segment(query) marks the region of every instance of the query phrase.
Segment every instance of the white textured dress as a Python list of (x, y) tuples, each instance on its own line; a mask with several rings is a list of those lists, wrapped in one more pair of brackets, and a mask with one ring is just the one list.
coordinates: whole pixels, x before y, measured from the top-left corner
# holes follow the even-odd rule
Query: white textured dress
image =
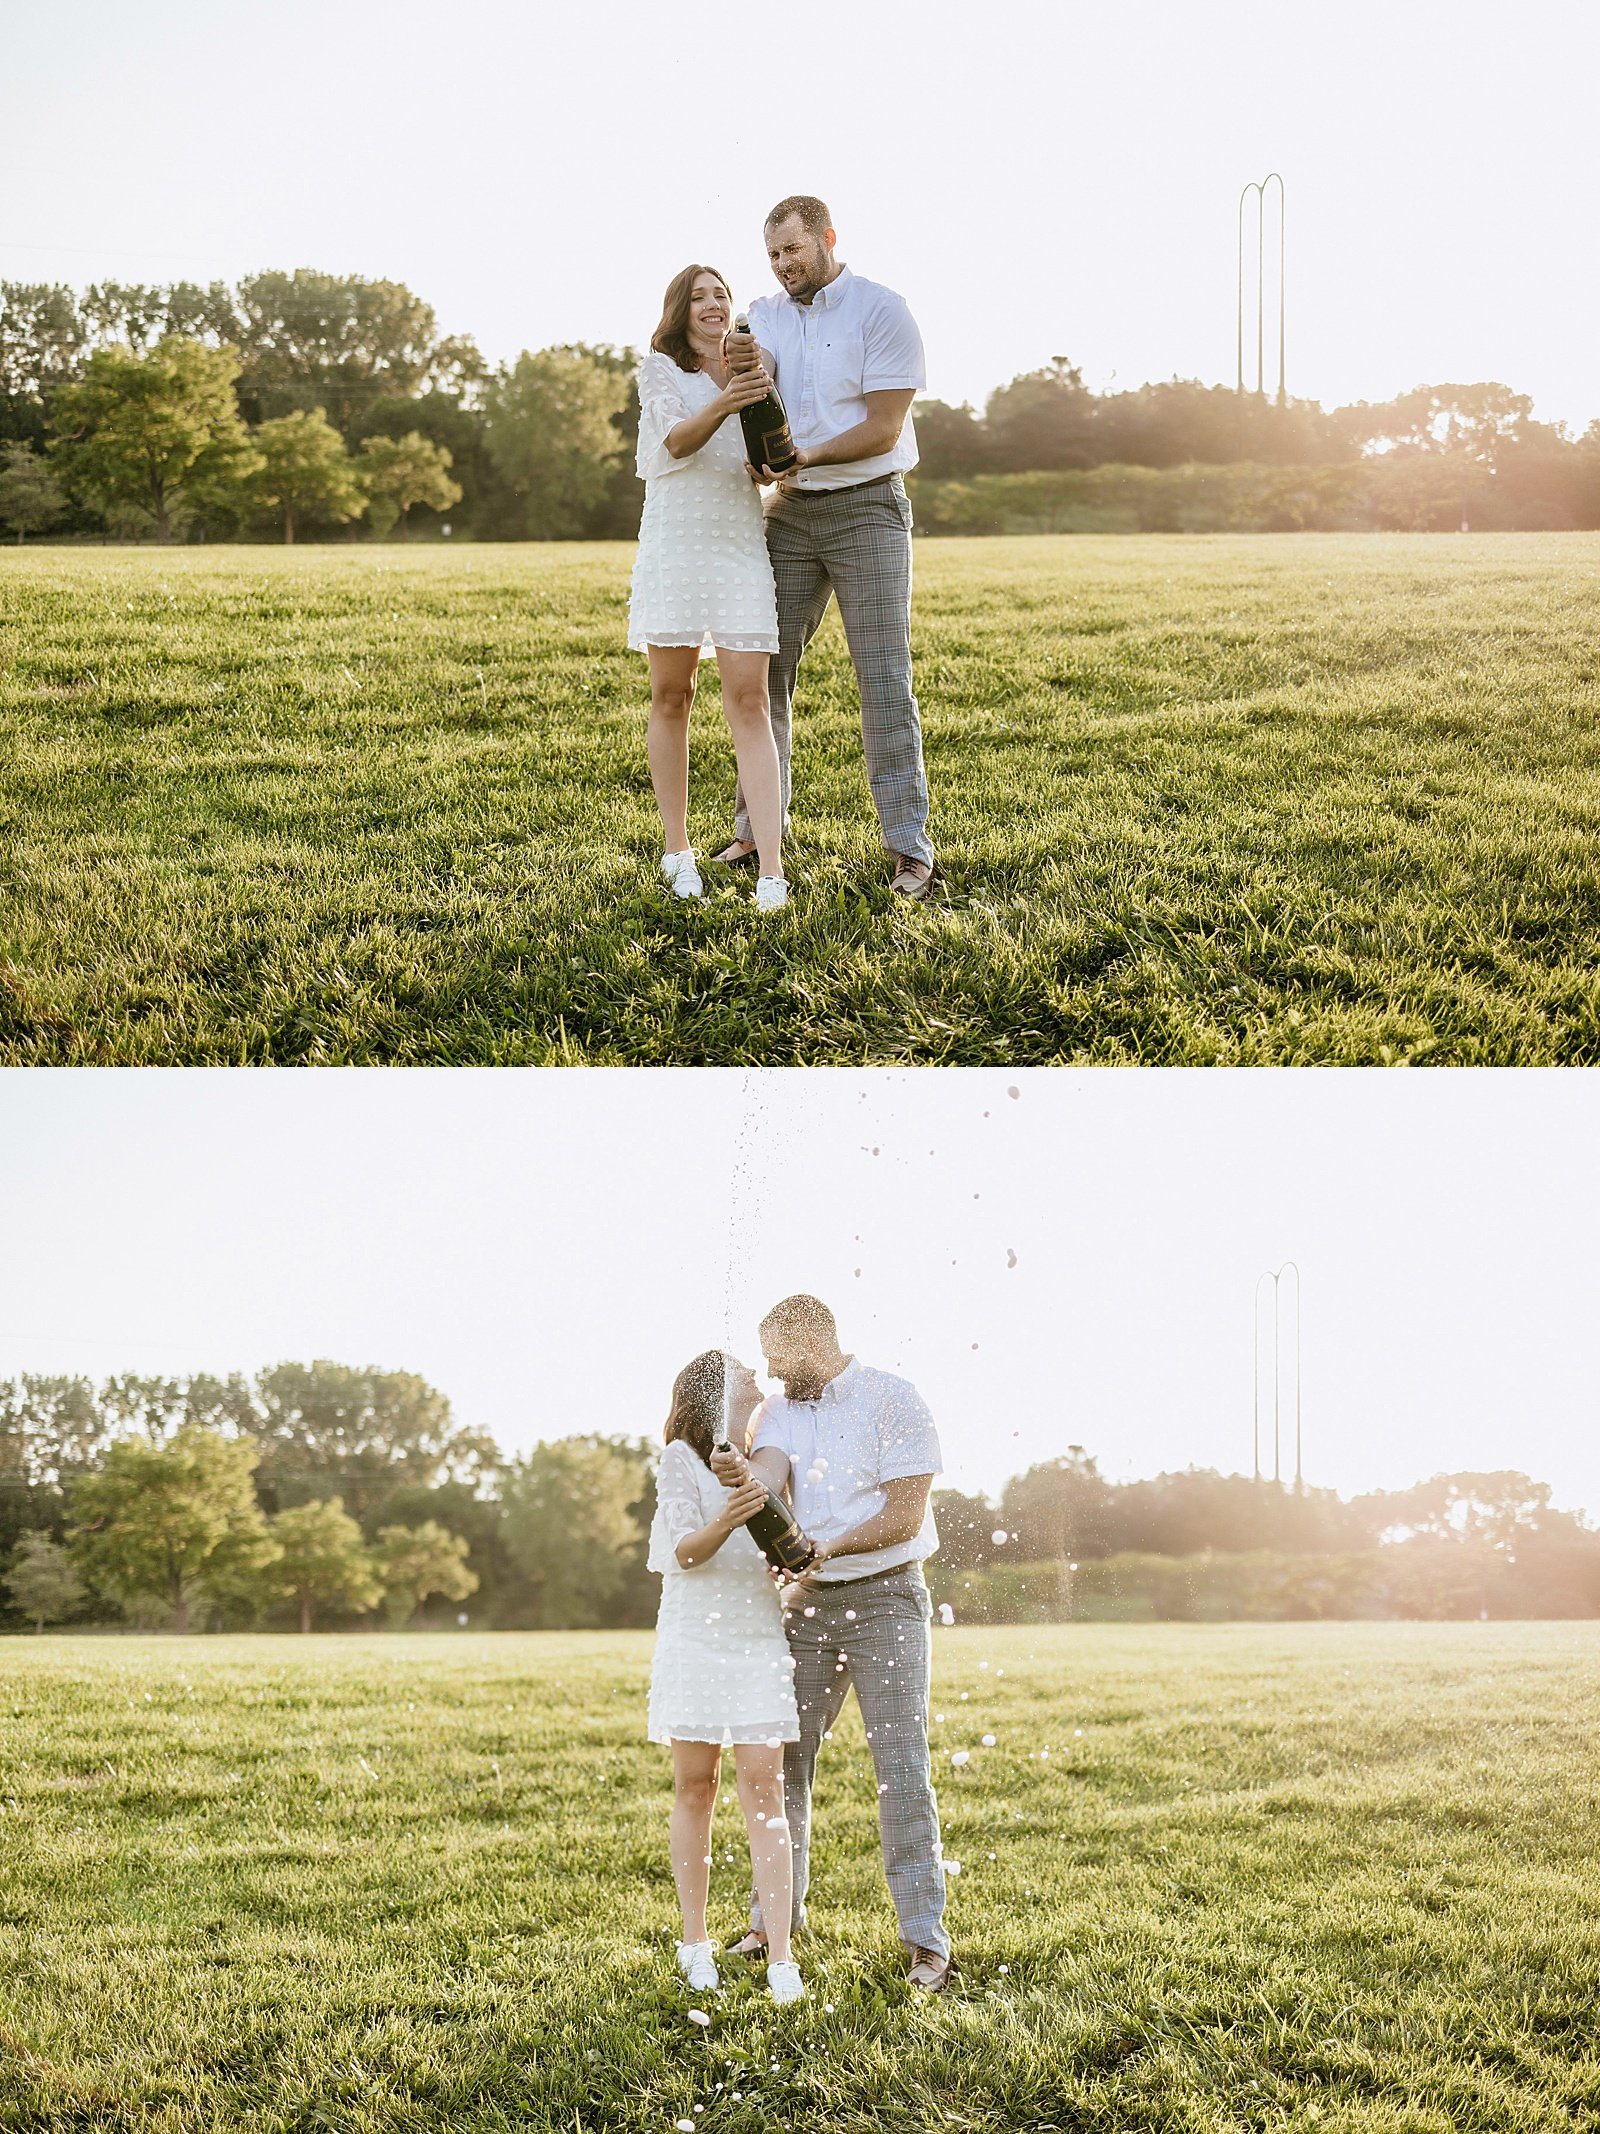
[(658, 1476), (658, 1504), (651, 1532), (648, 1565), (664, 1577), (649, 1693), (648, 1730), (650, 1740), (772, 1744), (799, 1739), (792, 1659), (783, 1627), (781, 1605), (763, 1553), (744, 1528), (737, 1529), (707, 1561), (687, 1570), (676, 1561), (676, 1542), (716, 1518), (729, 1494), (688, 1443), (680, 1439), (666, 1445)]
[(719, 390), (706, 373), (682, 371), (673, 359), (654, 350), (645, 356), (638, 372), (640, 422), (636, 468), (647, 488), (632, 582), (628, 646), (690, 646), (773, 653), (778, 649), (776, 602), (759, 493), (747, 474), (742, 428), (736, 415), (728, 416), (699, 451), (676, 461), (666, 449), (665, 437), (678, 424), (703, 410)]

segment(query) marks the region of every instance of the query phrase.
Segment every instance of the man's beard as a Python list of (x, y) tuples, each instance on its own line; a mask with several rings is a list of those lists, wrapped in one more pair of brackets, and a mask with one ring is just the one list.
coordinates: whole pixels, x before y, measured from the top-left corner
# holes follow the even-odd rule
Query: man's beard
[(827, 256), (819, 249), (818, 256), (806, 271), (806, 279), (797, 287), (784, 284), (793, 302), (809, 303), (826, 283), (827, 275)]

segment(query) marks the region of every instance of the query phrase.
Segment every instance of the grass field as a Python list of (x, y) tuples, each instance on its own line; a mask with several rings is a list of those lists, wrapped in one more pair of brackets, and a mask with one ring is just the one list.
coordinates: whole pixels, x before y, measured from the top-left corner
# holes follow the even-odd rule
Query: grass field
[[(942, 2001), (908, 1999), (878, 1861), (871, 1768), (853, 1704), (822, 1764), (807, 2004), (780, 2013), (740, 1974), (695, 2028), (669, 1959), (675, 1917), (665, 1856), (666, 1756), (641, 1741), (648, 1640), (640, 1634), (215, 1640), (13, 1639), (0, 1648), (0, 2127), (45, 2130), (196, 2130), (670, 2129), (682, 2117), (721, 2130), (1129, 2129), (1471, 2134), (1600, 2126), (1600, 1634), (1594, 1624), (961, 1629), (936, 1638), (935, 1732), (959, 1978)], [(724, 1798), (717, 1820), (714, 1931), (735, 1929), (744, 1885), (738, 1810)]]
[[(891, 900), (862, 777), (853, 683), (836, 619), (811, 650), (798, 719), (794, 910), (776, 924), (757, 923), (743, 879), (696, 909), (670, 908), (653, 875), (659, 839), (643, 754), (644, 662), (624, 648), (628, 546), (0, 552), (1, 1060), (11, 1063), (1600, 1062), (1600, 536), (1084, 538), (933, 542), (919, 549), (915, 644), (944, 881), (930, 908)], [(725, 831), (732, 764), (711, 687), (699, 707), (693, 834), (708, 849)]]

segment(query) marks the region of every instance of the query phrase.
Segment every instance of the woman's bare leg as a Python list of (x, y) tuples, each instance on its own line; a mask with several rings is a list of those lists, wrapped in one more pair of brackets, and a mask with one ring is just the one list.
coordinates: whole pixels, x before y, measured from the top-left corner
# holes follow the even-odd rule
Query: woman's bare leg
[(687, 827), (689, 718), (694, 700), (699, 653), (698, 647), (648, 647), (651, 691), (647, 747), (653, 786), (662, 818), (666, 852), (689, 850)]
[(771, 1962), (789, 1961), (793, 1893), (790, 1835), (784, 1808), (783, 1747), (739, 1745), (734, 1750), (737, 1785), (748, 1831), (754, 1877)]
[(717, 656), (721, 679), (723, 706), (734, 744), (740, 783), (758, 853), (760, 875), (774, 877), (783, 876), (781, 782), (776, 745), (771, 731), (768, 680), (769, 654), (719, 650)]
[(706, 1917), (711, 1849), (710, 1835), (720, 1772), (721, 1747), (713, 1743), (673, 1740), (674, 1789), (669, 1831), (671, 1862), (683, 1919), (683, 1941), (690, 1945), (708, 1940)]

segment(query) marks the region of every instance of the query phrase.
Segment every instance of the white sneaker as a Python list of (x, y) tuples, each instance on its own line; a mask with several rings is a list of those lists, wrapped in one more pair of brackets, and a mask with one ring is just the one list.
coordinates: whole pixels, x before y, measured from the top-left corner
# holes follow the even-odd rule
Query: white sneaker
[(789, 886), (786, 878), (761, 876), (757, 882), (755, 900), (757, 910), (763, 912), (774, 912), (785, 908), (789, 898)]
[(720, 1981), (714, 1957), (714, 1946), (711, 1941), (695, 1944), (677, 1943), (677, 1963), (691, 1988), (698, 1991), (717, 1991), (720, 1987)]
[(704, 887), (692, 850), (666, 853), (660, 862), (660, 870), (672, 894), (684, 900), (701, 899), (704, 894)]
[(805, 1998), (806, 1990), (797, 1964), (792, 1961), (772, 1961), (765, 1967), (768, 1987), (774, 2001), (781, 2005), (791, 2004)]

